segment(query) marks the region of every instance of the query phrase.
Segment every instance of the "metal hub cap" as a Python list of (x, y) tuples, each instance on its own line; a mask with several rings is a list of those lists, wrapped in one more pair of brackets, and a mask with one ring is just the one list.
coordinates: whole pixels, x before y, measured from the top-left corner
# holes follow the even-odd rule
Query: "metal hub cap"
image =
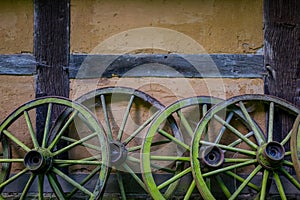
[(222, 150), (218, 147), (214, 146), (216, 147), (212, 147), (206, 148), (202, 151), (202, 155), (201, 158), (204, 168), (215, 168), (219, 167), (223, 164), (224, 160), (224, 154)]
[(116, 141), (112, 141), (110, 144), (110, 148), (111, 162), (113, 166), (118, 166), (125, 162), (127, 157), (128, 152), (124, 144), (120, 142)]
[(274, 142), (270, 142), (263, 145), (261, 147), (258, 151), (257, 158), (259, 163), (264, 167), (268, 169), (274, 169), (280, 166), (282, 162), (284, 157), (285, 151), (284, 147), (280, 144), (280, 143), (272, 141)]
[(31, 172), (36, 173), (43, 173), (48, 170), (51, 165), (52, 161), (52, 159), (49, 152), (45, 150), (41, 149), (37, 150), (32, 150), (26, 153), (25, 157), (24, 158), (24, 163), (25, 167), (29, 169)]

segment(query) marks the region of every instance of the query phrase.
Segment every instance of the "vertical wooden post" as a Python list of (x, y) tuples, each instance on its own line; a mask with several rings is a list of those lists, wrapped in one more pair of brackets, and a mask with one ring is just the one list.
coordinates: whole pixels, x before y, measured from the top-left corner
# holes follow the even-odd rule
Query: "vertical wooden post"
[(283, 98), (295, 104), (300, 107), (300, 0), (264, 0), (264, 61), (270, 73), (266, 80), (266, 93)]
[[(265, 93), (279, 97), (293, 103), (300, 108), (300, 0), (264, 0), (264, 63), (269, 73), (265, 81)], [(288, 116), (281, 116), (278, 114), (277, 118), (283, 122), (283, 127), (277, 127), (277, 131), (278, 133), (276, 137), (283, 137), (291, 126), (292, 120), (288, 119)]]
[[(38, 64), (37, 65), (37, 73), (35, 81), (35, 89), (36, 97), (53, 95), (67, 97), (69, 96), (69, 83), (67, 67), (69, 63), (69, 44), (70, 4), (70, 0), (34, 0), (34, 55)], [(40, 138), (42, 133), (43, 123), (45, 114), (45, 109), (39, 109), (37, 112), (37, 137)], [(60, 112), (59, 109), (52, 112), (52, 118), (55, 119)]]

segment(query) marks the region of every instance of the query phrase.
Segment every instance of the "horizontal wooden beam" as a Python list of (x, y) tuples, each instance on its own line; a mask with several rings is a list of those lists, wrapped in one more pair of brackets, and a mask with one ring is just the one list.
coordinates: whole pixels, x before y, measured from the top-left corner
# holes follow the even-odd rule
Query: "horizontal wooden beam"
[(3, 75), (32, 75), (36, 73), (36, 63), (34, 58), (33, 55), (29, 54), (11, 54), (7, 55), (0, 55), (0, 74)]
[[(171, 77), (204, 78), (211, 77), (234, 78), (263, 78), (266, 73), (263, 64), (263, 55), (243, 54), (197, 54), (193, 55), (177, 54), (163, 54), (113, 55), (98, 55), (74, 54), (70, 56), (70, 62), (68, 68), (66, 65), (65, 69), (69, 71), (69, 78), (79, 78), (120, 77)], [(36, 73), (36, 66), (43, 67), (48, 67), (42, 63), (37, 63), (31, 54), (15, 54), (13, 55), (0, 55), (0, 75), (32, 75)]]

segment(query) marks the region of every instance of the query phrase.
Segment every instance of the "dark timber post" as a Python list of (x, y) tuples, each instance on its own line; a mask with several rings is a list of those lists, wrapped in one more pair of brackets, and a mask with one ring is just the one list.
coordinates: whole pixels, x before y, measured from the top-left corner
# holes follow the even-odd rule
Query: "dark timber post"
[[(53, 95), (67, 97), (69, 96), (69, 83), (67, 67), (69, 63), (69, 39), (70, 31), (69, 25), (70, 17), (70, 0), (34, 0), (34, 55), (38, 64), (37, 65), (37, 73), (35, 83), (36, 88), (35, 89), (36, 97)], [(43, 126), (43, 117), (46, 116), (44, 108), (37, 111), (37, 137), (40, 138), (42, 133), (40, 131)], [(59, 109), (53, 111), (52, 116), (53, 120), (60, 113)]]
[[(269, 73), (265, 81), (265, 90), (266, 94), (273, 95), (287, 100), (293, 103), (300, 108), (300, 0), (264, 0), (264, 62)], [(290, 127), (290, 121), (285, 117), (277, 120), (284, 120), (285, 127), (278, 127), (281, 133), (277, 136), (282, 137), (286, 132), (287, 127)]]
[(300, 0), (264, 0), (264, 57), (265, 65), (269, 65), (268, 69), (270, 73), (266, 81), (266, 93), (283, 98), (295, 104), (300, 107)]

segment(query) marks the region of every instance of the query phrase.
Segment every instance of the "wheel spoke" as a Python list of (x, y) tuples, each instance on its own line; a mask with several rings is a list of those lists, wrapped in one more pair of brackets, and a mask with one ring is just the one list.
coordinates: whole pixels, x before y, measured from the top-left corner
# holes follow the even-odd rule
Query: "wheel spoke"
[(184, 197), (184, 200), (189, 200), (196, 186), (196, 184), (195, 180), (192, 180), (192, 181)]
[(151, 167), (165, 172), (171, 173), (175, 173), (177, 171), (171, 168), (162, 167), (162, 166), (155, 164), (151, 163), (151, 165), (150, 163)]
[[(230, 176), (242, 183), (246, 180), (245, 179), (234, 173), (230, 171), (226, 171), (225, 173), (229, 176)], [(257, 191), (261, 190), (260, 189), (260, 187), (250, 182), (249, 181), (248, 186)]]
[[(170, 173), (175, 173), (175, 170), (174, 170), (170, 168), (166, 168), (156, 164), (150, 163), (150, 166), (156, 169), (157, 169)], [(141, 160), (133, 157), (132, 156), (128, 156), (127, 159), (127, 160), (132, 162), (139, 163), (141, 162)]]
[(62, 172), (58, 169), (54, 167), (52, 168), (52, 172), (58, 175), (62, 178), (67, 182), (77, 188), (84, 193), (90, 196), (91, 200), (94, 196), (94, 194), (87, 189), (82, 186), (78, 183)]
[(262, 168), (259, 164), (253, 171), (245, 180), (235, 191), (230, 198), (231, 199), (236, 199), (237, 197), (248, 184), (254, 177)]
[(230, 198), (231, 194), (230, 191), (229, 191), (221, 177), (218, 175), (214, 178), (216, 178), (217, 182), (219, 185), (219, 186), (227, 198)]
[(29, 171), (27, 168), (24, 168), (23, 170), (11, 177), (2, 183), (0, 184), (0, 188), (3, 188), (4, 187), (15, 180), (20, 177), (24, 174)]
[(282, 200), (286, 200), (287, 199), (285, 193), (284, 189), (279, 176), (277, 172), (273, 172), (273, 174), (277, 188), (279, 193)]
[(171, 184), (177, 180), (184, 176), (192, 171), (191, 167), (188, 167), (188, 168), (175, 175), (171, 178), (158, 186), (157, 187), (159, 190), (162, 189)]
[(38, 199), (41, 200), (43, 199), (43, 194), (44, 180), (44, 175), (42, 174), (43, 175), (38, 175)]
[[(143, 145), (137, 145), (139, 146), (135, 146), (127, 148), (128, 152), (131, 152), (141, 150), (142, 146)], [(151, 146), (157, 146), (161, 145), (172, 142), (169, 140), (163, 140), (161, 141), (152, 143)]]
[[(215, 143), (219, 143), (223, 135), (226, 130), (226, 126), (222, 126), (222, 127), (215, 141)], [(227, 117), (225, 123), (228, 124), (229, 124), (231, 120), (233, 117), (234, 113), (232, 112), (230, 112)]]
[(39, 144), (37, 140), (36, 135), (34, 131), (30, 117), (27, 111), (24, 111), (24, 114), (26, 122), (31, 138), (34, 145), (34, 148), (38, 148), (39, 146)]
[(77, 145), (81, 144), (86, 141), (91, 139), (92, 138), (96, 137), (99, 134), (96, 132), (94, 133), (89, 135), (67, 146), (53, 153), (53, 156), (56, 156), (66, 151), (67, 151)]
[(205, 173), (202, 174), (203, 177), (207, 177), (219, 174), (220, 173), (221, 173), (234, 169), (241, 167), (252, 165), (258, 162), (256, 161), (258, 160), (254, 159), (252, 160), (251, 160), (241, 163), (234, 165), (232, 165), (222, 168), (212, 171)]
[(126, 138), (127, 139), (123, 141), (123, 143), (125, 146), (140, 133), (145, 127), (149, 125), (151, 121), (152, 121), (159, 111), (158, 111), (154, 114), (147, 120), (141, 125), (140, 124), (139, 128), (134, 131), (130, 136)]
[[(228, 145), (228, 146), (232, 147), (236, 146), (242, 142), (244, 141), (241, 139), (237, 139), (237, 140)], [(251, 132), (250, 132), (244, 136), (247, 138), (251, 137), (254, 133), (253, 132), (252, 130)]]
[(253, 149), (257, 149), (257, 145), (250, 140), (244, 135), (239, 131), (225, 121), (220, 117), (218, 115), (214, 115), (214, 118), (221, 124), (226, 127), (233, 133), (241, 139), (246, 143)]
[(61, 187), (58, 183), (57, 178), (56, 179), (55, 175), (48, 173), (47, 172), (47, 177), (51, 186), (52, 189), (55, 193), (58, 199), (65, 199), (64, 194), (64, 192)]
[(260, 200), (264, 200), (266, 196), (266, 192), (268, 183), (269, 174), (269, 170), (267, 170), (265, 169), (264, 171), (262, 183), (261, 188), (260, 196)]
[(246, 162), (254, 159), (244, 158), (225, 158), (224, 161), (224, 163), (239, 163)]
[(112, 134), (112, 130), (111, 128), (109, 119), (107, 109), (105, 98), (103, 94), (99, 96), (101, 97), (100, 98), (102, 106), (102, 107), (104, 114), (104, 116), (107, 128), (107, 135), (109, 139), (109, 140), (113, 140)]
[(202, 107), (202, 112), (204, 116), (206, 114), (208, 109), (208, 105), (207, 104), (203, 104)]
[(242, 101), (239, 102), (240, 109), (241, 107), (242, 112), (247, 120), (247, 121), (249, 124), (251, 128), (254, 132), (254, 134), (256, 137), (258, 144), (260, 145), (265, 142), (265, 140), (263, 134), (257, 127), (255, 124), (255, 123), (252, 118), (249, 114)]
[(281, 166), (280, 170), (289, 181), (299, 190), (300, 190), (300, 182), (299, 184), (298, 180), (295, 179), (287, 170), (282, 167)]
[(285, 160), (284, 159), (283, 164), (290, 167), (293, 167), (293, 163), (289, 161)]
[(46, 146), (46, 142), (48, 137), (49, 132), (51, 123), (52, 107), (52, 103), (49, 103), (46, 117), (45, 125), (44, 129), (44, 133), (42, 143), (42, 147), (44, 148)]
[(117, 140), (120, 141), (122, 140), (122, 138), (125, 126), (127, 122), (130, 110), (135, 96), (133, 95), (132, 95), (127, 106), (126, 111), (125, 111), (123, 120), (118, 133)]
[(161, 129), (159, 129), (159, 133), (165, 137), (169, 139), (175, 143), (176, 144), (180, 146), (189, 151), (190, 151), (190, 149), (189, 145), (186, 144), (173, 136), (165, 131)]
[(23, 163), (24, 161), (24, 159), (22, 158), (6, 158), (8, 159), (3, 158), (5, 159), (0, 159), (0, 163), (13, 163), (14, 162), (19, 163)]
[(96, 155), (98, 156), (93, 156), (78, 160), (66, 160), (54, 159), (53, 162), (58, 167), (65, 167), (78, 164), (78, 161), (84, 161), (81, 163), (79, 163), (80, 166), (80, 164), (84, 165), (86, 164), (89, 165), (98, 165), (94, 162), (86, 162), (89, 161), (98, 161), (99, 163), (99, 165), (104, 163), (101, 163), (103, 162), (98, 160), (101, 159), (101, 155)]
[(290, 139), (292, 134), (292, 130), (290, 130), (288, 134), (286, 136), (280, 143), (281, 145), (285, 145)]
[(29, 190), (32, 185), (32, 184), (36, 177), (36, 175), (32, 174), (31, 174), (29, 179), (26, 184), (23, 190), (21, 195), (20, 200), (26, 199), (26, 196)]
[[(82, 142), (81, 145), (82, 146), (89, 148), (89, 149), (99, 151), (99, 146), (93, 145), (88, 143)], [(78, 140), (68, 137), (64, 136), (62, 136), (61, 139), (62, 140), (69, 142), (73, 142), (74, 143), (78, 141)]]
[(194, 132), (191, 127), (188, 121), (181, 111), (182, 110), (178, 110), (177, 113), (178, 117), (179, 115), (180, 120), (182, 123), (185, 129), (191, 138), (192, 137), (193, 137)]
[(124, 185), (122, 177), (120, 173), (120, 171), (116, 171), (117, 179), (121, 195), (121, 199), (124, 200), (126, 200), (126, 193), (124, 187)]
[(71, 165), (102, 165), (103, 163), (101, 161), (97, 160), (93, 157), (96, 160), (83, 160), (85, 159), (79, 160), (69, 160), (71, 159), (65, 160), (61, 160), (57, 159), (53, 160), (53, 164), (55, 164), (59, 167), (63, 167)]
[(146, 188), (144, 183), (134, 172), (126, 163), (123, 163), (122, 165), (128, 173), (132, 174), (131, 175), (140, 186), (146, 191)]
[(153, 160), (168, 161), (181, 161), (190, 162), (190, 157), (186, 157), (170, 156), (150, 156), (150, 159)]
[(12, 134), (8, 131), (7, 130), (3, 130), (3, 133), (10, 139), (15, 143), (25, 150), (25, 151), (29, 152), (31, 149), (18, 139)]
[(274, 114), (274, 102), (271, 102), (269, 108), (268, 126), (268, 142), (269, 142), (273, 141), (273, 130)]
[[(86, 184), (97, 172), (101, 170), (101, 166), (97, 166), (90, 174), (89, 172), (89, 175), (84, 178), (80, 183), (81, 186), (82, 184), (82, 186)], [(73, 196), (78, 190), (78, 188), (74, 188), (67, 196), (69, 198)]]
[(62, 128), (59, 132), (55, 137), (54, 139), (48, 147), (47, 149), (50, 150), (52, 150), (57, 143), (60, 139), (71, 123), (75, 117), (78, 113), (78, 111), (76, 110), (72, 112), (71, 113), (71, 114), (69, 118)]
[(291, 156), (292, 154), (292, 152), (290, 151), (286, 151), (284, 155), (285, 156)]
[(217, 144), (209, 142), (204, 141), (200, 141), (200, 145), (201, 144), (205, 146), (209, 146), (214, 147), (212, 146), (220, 147), (222, 149), (227, 150), (233, 152), (237, 152), (247, 155), (252, 156), (256, 156), (256, 152), (255, 151), (251, 151), (247, 150), (234, 147), (226, 146), (228, 145)]

